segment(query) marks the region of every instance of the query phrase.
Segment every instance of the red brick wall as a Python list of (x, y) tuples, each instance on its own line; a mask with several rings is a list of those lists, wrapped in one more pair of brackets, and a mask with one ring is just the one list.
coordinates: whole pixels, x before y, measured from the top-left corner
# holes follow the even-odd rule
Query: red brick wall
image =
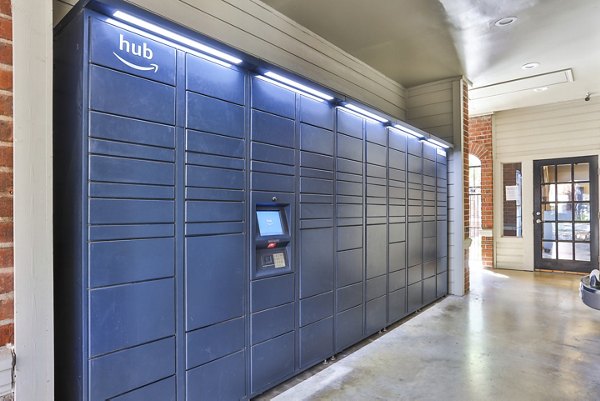
[(13, 256), (13, 124), (12, 120), (13, 112), (13, 95), (12, 90), (13, 86), (12, 61), (12, 17), (10, 0), (0, 0), (0, 346), (10, 342), (14, 342), (14, 327)]
[[(481, 163), (481, 204), (482, 230), (493, 230), (493, 158), (492, 135), (492, 115), (488, 115), (471, 118), (469, 122), (469, 153), (480, 159)], [(481, 240), (482, 252), (482, 262), (484, 267), (493, 267), (493, 238), (490, 236), (482, 236)]]
[[(462, 134), (463, 138), (463, 163), (464, 167), (463, 172), (463, 200), (464, 214), (463, 218), (464, 236), (465, 240), (469, 238), (469, 219), (470, 215), (469, 208), (469, 153), (470, 146), (469, 139), (469, 126), (468, 95), (468, 86), (465, 80), (463, 83), (463, 130)], [(467, 248), (464, 252), (464, 283), (465, 293), (469, 292), (470, 288), (469, 250)]]

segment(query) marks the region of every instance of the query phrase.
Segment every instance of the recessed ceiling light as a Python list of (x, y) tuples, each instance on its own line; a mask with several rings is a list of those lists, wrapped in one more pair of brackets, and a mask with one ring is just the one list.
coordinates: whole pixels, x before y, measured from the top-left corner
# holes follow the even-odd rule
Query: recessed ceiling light
[(524, 64), (521, 68), (525, 70), (529, 70), (534, 69), (538, 67), (539, 67), (540, 63), (538, 62), (531, 62)]
[(538, 93), (546, 91), (550, 88), (547, 87), (539, 87), (532, 90), (537, 93)]
[(518, 18), (516, 17), (505, 17), (498, 20), (494, 23), (495, 26), (500, 27), (505, 27), (512, 24), (517, 21)]

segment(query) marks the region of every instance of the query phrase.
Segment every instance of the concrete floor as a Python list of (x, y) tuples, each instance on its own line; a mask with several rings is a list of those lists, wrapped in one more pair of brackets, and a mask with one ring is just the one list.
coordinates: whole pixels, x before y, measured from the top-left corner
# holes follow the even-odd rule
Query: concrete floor
[(351, 354), (326, 367), (321, 366), (259, 398), (279, 401), (298, 400), (582, 400), (600, 400), (600, 312), (587, 307), (580, 302), (578, 291), (579, 275), (472, 269), (472, 292), (466, 297), (448, 297)]

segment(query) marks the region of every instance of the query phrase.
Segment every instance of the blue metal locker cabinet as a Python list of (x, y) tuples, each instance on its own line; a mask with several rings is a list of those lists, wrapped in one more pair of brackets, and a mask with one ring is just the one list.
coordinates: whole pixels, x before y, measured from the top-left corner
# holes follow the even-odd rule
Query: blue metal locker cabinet
[(407, 240), (408, 252), (407, 286), (408, 311), (412, 312), (423, 306), (423, 173), (423, 143), (417, 138), (411, 135), (407, 142), (407, 161), (408, 203), (407, 207), (408, 211), (408, 236)]
[(436, 275), (437, 271), (437, 254), (436, 245), (437, 241), (436, 200), (437, 187), (436, 178), (436, 165), (437, 147), (428, 143), (424, 143), (423, 148), (423, 242), (423, 303), (428, 304), (432, 302), (437, 298), (436, 285), (437, 280)]
[(334, 128), (335, 110), (330, 104), (299, 95), (299, 118), (298, 122), (299, 138), (299, 211), (297, 243), (299, 258), (299, 368), (303, 369), (322, 361), (334, 354), (334, 259), (335, 255), (334, 234), (334, 167), (335, 141)]
[(406, 188), (407, 134), (393, 128), (388, 128), (388, 135), (388, 198), (388, 261), (389, 265), (388, 290), (388, 325), (402, 318), (407, 315), (406, 302), (406, 282), (407, 278), (406, 261), (406, 202), (407, 192)]
[(447, 156), (445, 150), (438, 150), (436, 158), (437, 195), (436, 202), (437, 230), (437, 267), (436, 271), (437, 275), (437, 298), (442, 297), (448, 294), (448, 194), (447, 171)]
[[(447, 293), (447, 162), (445, 152), (393, 128), (336, 107), (343, 100), (323, 101), (260, 76), (270, 66), (247, 55), (240, 67), (216, 60), (186, 46), (193, 37), (222, 49), (220, 44), (117, 0), (81, 1), (57, 27), (55, 35), (54, 203), (55, 235), (56, 399), (83, 401), (153, 401), (240, 400), (255, 396), (395, 322)], [(116, 11), (127, 11), (128, 18), (118, 18)]]
[(364, 337), (364, 286), (365, 282), (364, 261), (364, 138), (364, 119), (338, 108), (337, 115), (336, 154), (336, 239), (337, 260), (336, 267), (336, 303), (335, 336), (336, 352), (344, 349), (360, 340)]
[(365, 151), (366, 159), (366, 230), (365, 234), (366, 250), (366, 278), (365, 335), (371, 335), (387, 326), (387, 299), (388, 277), (387, 251), (388, 243), (388, 212), (387, 208), (388, 188), (387, 176), (388, 156), (387, 130), (381, 123), (367, 120), (365, 125), (366, 131)]

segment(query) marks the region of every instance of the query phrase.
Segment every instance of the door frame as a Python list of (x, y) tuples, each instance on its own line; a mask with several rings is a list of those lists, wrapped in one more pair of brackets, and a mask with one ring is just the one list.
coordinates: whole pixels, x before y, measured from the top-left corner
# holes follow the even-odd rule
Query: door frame
[[(583, 272), (587, 273), (593, 269), (598, 269), (599, 251), (599, 186), (598, 155), (567, 157), (533, 160), (533, 214), (532, 212), (533, 229), (534, 269), (545, 269), (575, 272)], [(543, 259), (541, 253), (541, 248), (543, 232), (543, 223), (536, 223), (536, 219), (541, 218), (535, 213), (541, 210), (541, 178), (539, 171), (541, 166), (549, 164), (574, 164), (577, 163), (590, 163), (590, 228), (591, 232), (590, 245), (590, 260), (591, 268), (581, 266), (582, 262), (573, 260), (571, 261), (555, 259)], [(560, 263), (561, 267), (549, 265)]]

